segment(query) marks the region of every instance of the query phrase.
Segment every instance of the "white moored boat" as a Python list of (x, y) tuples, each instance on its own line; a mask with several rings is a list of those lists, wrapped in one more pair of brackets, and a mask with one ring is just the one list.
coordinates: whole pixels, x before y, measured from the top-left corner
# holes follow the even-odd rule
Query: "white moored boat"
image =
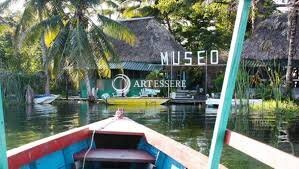
[(34, 101), (35, 104), (49, 104), (51, 103), (59, 97), (59, 95), (55, 95), (51, 94), (52, 95), (44, 95), (36, 96), (33, 101)]
[[(220, 103), (220, 99), (214, 98), (208, 98), (206, 101), (206, 105), (212, 105), (218, 107), (219, 103)], [(261, 99), (249, 99), (248, 102), (250, 104), (257, 104), (262, 103), (263, 100)], [(232, 99), (232, 104), (233, 106), (238, 105), (240, 105), (241, 100), (239, 99)], [(248, 101), (244, 99), (244, 100), (241, 101), (245, 103)]]

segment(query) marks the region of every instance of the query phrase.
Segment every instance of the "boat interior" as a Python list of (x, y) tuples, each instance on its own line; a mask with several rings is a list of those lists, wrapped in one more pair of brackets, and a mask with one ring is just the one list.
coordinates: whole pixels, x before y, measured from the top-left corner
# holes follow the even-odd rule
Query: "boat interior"
[(185, 169), (185, 167), (164, 153), (147, 143), (146, 139), (143, 134), (111, 134), (96, 132), (94, 133), (94, 137), (92, 137), (92, 130), (90, 138), (80, 141), (62, 149), (47, 155), (29, 164), (22, 167), (22, 169), (36, 169), (55, 168), (78, 169), (149, 169), (163, 169), (167, 168), (176, 169)]
[[(92, 169), (96, 168), (107, 169), (117, 169), (115, 168), (122, 169), (147, 169), (154, 168), (155, 161), (155, 157), (151, 155), (147, 152), (138, 147), (139, 144), (142, 140), (142, 136), (136, 135), (122, 135), (106, 134), (102, 134), (96, 133), (94, 137), (94, 142), (93, 149), (89, 151), (88, 155), (85, 158), (86, 161), (85, 166), (86, 169)], [(84, 151), (74, 154), (74, 159), (77, 163), (76, 162), (77, 168), (81, 169), (85, 154), (86, 150), (82, 150)]]

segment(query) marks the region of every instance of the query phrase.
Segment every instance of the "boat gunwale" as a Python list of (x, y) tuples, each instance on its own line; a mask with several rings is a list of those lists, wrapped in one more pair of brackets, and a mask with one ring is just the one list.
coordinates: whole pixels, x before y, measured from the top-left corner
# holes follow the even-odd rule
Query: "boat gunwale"
[[(142, 132), (147, 143), (153, 146), (178, 162), (188, 169), (206, 169), (208, 164), (208, 157), (205, 155), (189, 147), (170, 138), (151, 129), (128, 118), (126, 118), (118, 122), (125, 122), (128, 123), (123, 126), (130, 125), (130, 128), (123, 129), (122, 124), (120, 123), (114, 126), (112, 125), (98, 132), (101, 133), (127, 134), (131, 134), (135, 135)], [(222, 165), (218, 165), (220, 169), (226, 169), (226, 167)]]
[(46, 155), (56, 151), (67, 147), (75, 143), (86, 139), (91, 137), (91, 133), (89, 129), (91, 125), (99, 125), (103, 124), (103, 125), (107, 124), (104, 122), (108, 122), (111, 120), (107, 119), (106, 119), (101, 121), (89, 124), (81, 127), (75, 128), (44, 138), (41, 139), (21, 146), (16, 148), (11, 149), (7, 151), (7, 155), (9, 167), (11, 169), (17, 169), (21, 167), (23, 165), (25, 165), (38, 159)]
[[(208, 163), (208, 157), (196, 151), (191, 148), (176, 141), (151, 129), (132, 120), (128, 118), (121, 120), (114, 120), (114, 118), (109, 118), (103, 120), (80, 127), (76, 128), (51, 136), (41, 139), (7, 151), (9, 166), (10, 169), (15, 169), (19, 168), (24, 165), (28, 164), (44, 156), (53, 152), (64, 148), (72, 144), (90, 137), (94, 129), (104, 129), (95, 133), (103, 134), (111, 134), (134, 135), (139, 135), (143, 136), (148, 143), (183, 165), (185, 167), (189, 169), (206, 169)], [(120, 124), (113, 124), (116, 126), (120, 126), (119, 130), (109, 129), (109, 125), (110, 125), (112, 121), (126, 122), (127, 124), (131, 126), (128, 130), (123, 128)], [(222, 165), (220, 165), (220, 168), (227, 168)]]
[[(243, 135), (236, 132), (230, 130), (226, 130), (225, 138), (224, 143), (229, 146), (255, 159), (260, 162), (273, 168), (295, 169), (299, 164), (299, 157), (290, 154), (278, 149), (266, 144), (249, 137)], [(255, 150), (259, 150), (258, 152)]]

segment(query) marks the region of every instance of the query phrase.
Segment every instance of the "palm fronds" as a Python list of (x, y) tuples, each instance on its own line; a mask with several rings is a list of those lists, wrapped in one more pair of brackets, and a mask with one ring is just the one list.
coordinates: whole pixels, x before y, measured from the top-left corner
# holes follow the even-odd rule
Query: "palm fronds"
[(112, 44), (108, 39), (103, 31), (99, 27), (94, 24), (93, 24), (92, 28), (90, 32), (91, 38), (93, 42), (93, 46), (95, 50), (95, 51), (100, 52), (95, 55), (99, 58), (103, 58), (104, 56), (106, 60), (118, 60), (118, 56), (115, 51)]
[[(100, 77), (108, 77), (111, 73), (108, 62), (112, 60), (118, 60), (118, 57), (111, 42), (114, 39), (123, 41), (131, 45), (136, 44), (136, 38), (134, 34), (130, 29), (123, 25), (106, 17), (101, 15), (96, 11), (95, 7), (104, 3), (111, 8), (118, 8), (120, 4), (128, 2), (125, 0), (109, 0), (105, 1), (93, 0), (71, 0), (66, 2), (57, 0), (50, 1), (48, 0), (28, 0), (25, 6), (25, 9), (18, 25), (17, 24), (15, 42), (19, 45), (18, 49), (22, 47), (21, 43), (28, 44), (40, 42), (41, 47), (44, 70), (47, 74), (49, 66), (52, 74), (59, 78), (65, 73), (69, 74), (71, 79), (78, 82), (83, 79), (83, 75), (88, 76), (88, 70), (97, 70)], [(92, 12), (97, 12), (97, 19), (99, 24), (95, 24), (90, 18), (95, 14)]]
[(99, 60), (97, 66), (98, 64), (98, 75), (102, 78), (110, 78), (111, 76), (111, 70), (109, 65), (108, 62), (105, 57), (103, 58), (102, 58)]
[(74, 66), (78, 68), (95, 69), (96, 69), (96, 64), (94, 61), (94, 57), (88, 37), (87, 32), (83, 29), (82, 25), (78, 25), (77, 27), (72, 30), (71, 31), (69, 40), (66, 47), (68, 53), (68, 58), (67, 60)]
[(80, 81), (84, 79), (84, 73), (83, 69), (76, 69), (72, 67), (71, 67), (65, 71), (67, 72), (67, 73), (70, 78), (71, 81), (75, 88), (78, 89), (80, 86)]
[(123, 25), (102, 15), (98, 15), (98, 19), (101, 24), (102, 24), (101, 27), (103, 28), (103, 32), (111, 37), (116, 39), (121, 40), (131, 45), (134, 45), (136, 42), (136, 37), (135, 35), (130, 29)]
[(70, 32), (69, 24), (66, 25), (66, 26), (62, 28), (58, 34), (55, 39), (52, 43), (48, 51), (47, 61), (47, 65), (48, 64), (53, 61), (53, 71), (54, 75), (59, 76), (59, 73), (57, 72), (63, 72), (62, 70), (64, 67), (65, 63), (63, 63), (64, 60), (66, 55), (65, 52), (66, 52), (65, 47), (66, 49), (66, 43), (68, 40), (68, 39)]
[(24, 37), (25, 38), (21, 39), (21, 44), (23, 40), (26, 43), (32, 44), (32, 42), (35, 42), (39, 40), (42, 35), (44, 36), (46, 46), (49, 47), (50, 45), (59, 33), (59, 28), (63, 26), (60, 16), (56, 15), (57, 16), (53, 16), (35, 24), (25, 31), (23, 35)]

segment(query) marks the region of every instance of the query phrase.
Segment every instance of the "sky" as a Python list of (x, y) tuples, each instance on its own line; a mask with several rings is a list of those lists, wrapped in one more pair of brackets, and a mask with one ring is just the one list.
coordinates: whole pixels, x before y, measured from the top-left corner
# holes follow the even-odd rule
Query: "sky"
[[(9, 10), (13, 11), (11, 12), (16, 12), (22, 10), (24, 6), (25, 1), (23, 0), (16, 0), (16, 2), (14, 2), (14, 3), (10, 5)], [(4, 2), (6, 0), (0, 0), (0, 3)]]

